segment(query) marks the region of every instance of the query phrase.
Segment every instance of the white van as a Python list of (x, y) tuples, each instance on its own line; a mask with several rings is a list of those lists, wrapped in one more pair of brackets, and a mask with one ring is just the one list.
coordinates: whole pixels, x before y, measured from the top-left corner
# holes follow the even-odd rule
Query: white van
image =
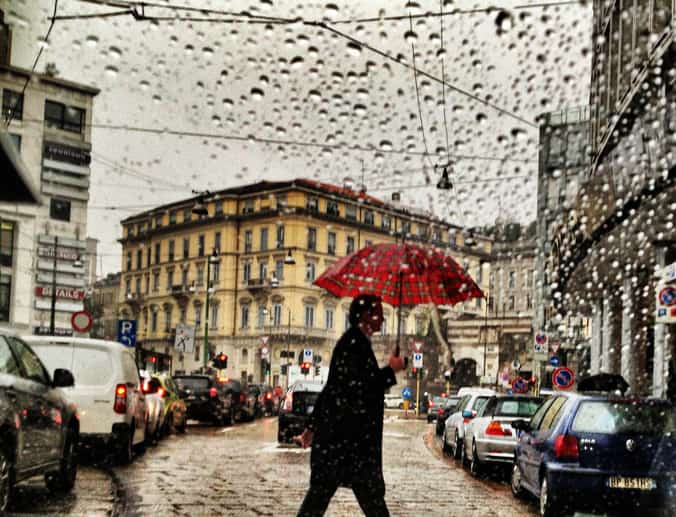
[(47, 336), (24, 336), (26, 340), (51, 373), (58, 368), (66, 368), (74, 374), (75, 386), (63, 389), (69, 400), (78, 406), (80, 418), (80, 440), (87, 445), (105, 444), (107, 449), (110, 444), (118, 449), (119, 462), (127, 463), (131, 461), (134, 448), (145, 444), (146, 416), (146, 405), (133, 350), (117, 342), (84, 338)]

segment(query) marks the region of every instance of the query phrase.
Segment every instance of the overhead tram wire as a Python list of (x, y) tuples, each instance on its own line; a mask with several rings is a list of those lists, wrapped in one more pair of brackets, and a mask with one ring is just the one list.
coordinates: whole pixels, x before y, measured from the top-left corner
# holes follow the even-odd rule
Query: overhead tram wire
[(180, 185), (164, 179), (140, 172), (128, 166), (121, 164), (110, 158), (105, 157), (99, 153), (92, 153), (92, 159), (106, 166), (117, 169), (117, 172), (124, 173), (137, 178), (141, 180), (153, 183), (157, 182), (164, 183), (168, 188), (179, 189), (188, 188), (184, 185)]
[[(144, 2), (140, 5), (175, 10), (190, 10), (205, 13), (223, 14), (239, 16), (252, 20), (258, 20), (262, 23), (293, 24), (300, 24), (311, 27), (315, 27), (326, 30), (369, 51), (407, 68), (412, 69), (418, 74), (443, 85), (456, 92), (533, 128), (537, 129), (538, 125), (508, 110), (486, 100), (468, 91), (415, 67), (392, 56), (388, 53), (343, 32), (323, 21), (315, 21), (298, 18), (294, 19), (262, 16), (245, 13), (236, 14), (229, 12), (178, 6), (168, 6), (155, 3)], [(129, 7), (131, 16), (135, 14), (133, 2), (114, 2), (110, 4), (118, 7), (125, 6)], [(214, 23), (242, 23), (242, 20), (213, 20), (205, 19)], [(100, 2), (93, 0), (79, 0), (77, 1), (106, 5), (105, 0)], [(143, 15), (140, 19), (136, 16), (137, 21), (147, 20), (151, 21), (157, 18)], [(163, 17), (165, 21), (171, 20), (182, 21), (188, 21), (188, 19), (179, 17), (173, 18)]]
[[(31, 68), (30, 74), (26, 79), (23, 85), (20, 98), (23, 99), (28, 85), (31, 79), (32, 75), (35, 71), (40, 58), (47, 43), (50, 35), (55, 24), (58, 7), (58, 0), (54, 0), (54, 8), (48, 29), (44, 38), (44, 44), (40, 45), (39, 50)], [(15, 115), (19, 99), (18, 97), (9, 111), (5, 120), (5, 127), (9, 127)]]
[(431, 162), (429, 155), (429, 151), (426, 138), (423, 119), (417, 75), (417, 69), (415, 65), (415, 46), (413, 42), (414, 35), (413, 28), (412, 19), (409, 19), (410, 23), (410, 29), (412, 41), (411, 44), (412, 58), (414, 81), (416, 96), (420, 125), (420, 129), (422, 136), (425, 152), (423, 159), (423, 161), (426, 157), (431, 166), (435, 166)]
[[(446, 87), (443, 83), (441, 86), (442, 97), (443, 117), (445, 135), (447, 156), (450, 156), (449, 133), (447, 121), (447, 111), (445, 91)], [(443, 26), (444, 19), (442, 15), (440, 18), (440, 48), (442, 53), (441, 56), (441, 63), (442, 81), (446, 82), (445, 69), (445, 56)], [(440, 11), (443, 12), (443, 0), (440, 0)]]

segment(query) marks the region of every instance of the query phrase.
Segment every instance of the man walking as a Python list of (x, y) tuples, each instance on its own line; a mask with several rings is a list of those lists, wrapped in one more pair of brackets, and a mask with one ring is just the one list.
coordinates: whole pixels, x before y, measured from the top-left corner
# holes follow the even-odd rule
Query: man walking
[(319, 396), (308, 428), (296, 439), (304, 448), (312, 445), (310, 486), (298, 514), (299, 517), (322, 516), (338, 486), (351, 487), (360, 506), (367, 516), (389, 516), (384, 498), (385, 488), (382, 470), (382, 442), (384, 407), (384, 391), (396, 383), (395, 372), (404, 369), (403, 357), (391, 356), (387, 367), (379, 368), (371, 346), (370, 336), (382, 328), (383, 312), (380, 298), (373, 295), (361, 295), (352, 300), (349, 315), (350, 327), (339, 340), (333, 352), (327, 382)]

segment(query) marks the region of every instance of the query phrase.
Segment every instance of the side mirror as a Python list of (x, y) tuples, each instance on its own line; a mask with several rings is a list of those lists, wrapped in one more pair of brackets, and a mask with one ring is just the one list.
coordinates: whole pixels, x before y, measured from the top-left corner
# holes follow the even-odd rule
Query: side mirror
[(56, 388), (59, 387), (70, 387), (74, 386), (74, 378), (72, 374), (69, 370), (65, 369), (57, 368), (54, 372), (52, 386)]
[(475, 414), (472, 410), (464, 410), (462, 413), (462, 417), (471, 419), (472, 418), (476, 415)]
[(514, 429), (520, 431), (527, 432), (531, 430), (531, 426), (529, 421), (521, 419), (513, 421), (510, 425)]

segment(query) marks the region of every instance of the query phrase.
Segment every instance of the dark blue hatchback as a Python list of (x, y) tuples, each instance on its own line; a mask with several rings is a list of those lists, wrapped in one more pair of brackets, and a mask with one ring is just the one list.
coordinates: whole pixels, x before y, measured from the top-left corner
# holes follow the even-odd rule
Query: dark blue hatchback
[(531, 420), (513, 422), (512, 427), (520, 431), (511, 478), (513, 495), (520, 496), (527, 492), (540, 499), (540, 515), (547, 516), (587, 509), (610, 510), (617, 508), (628, 514), (637, 515), (649, 508), (667, 509), (676, 507), (676, 418), (673, 405), (667, 401), (654, 399), (624, 398), (597, 395), (557, 394), (548, 400), (534, 415)]

